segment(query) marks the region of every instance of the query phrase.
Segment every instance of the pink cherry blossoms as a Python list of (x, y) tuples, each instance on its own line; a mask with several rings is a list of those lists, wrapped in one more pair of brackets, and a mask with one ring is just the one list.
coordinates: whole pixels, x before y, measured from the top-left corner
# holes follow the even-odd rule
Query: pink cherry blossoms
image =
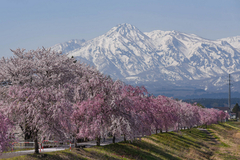
[[(9, 119), (22, 128), (25, 133), (31, 133), (36, 143), (40, 140), (47, 139), (68, 139), (72, 136), (79, 138), (97, 139), (98, 145), (100, 145), (100, 138), (103, 138), (110, 134), (114, 137), (124, 136), (124, 139), (133, 139), (140, 136), (149, 135), (163, 130), (167, 131), (193, 127), (199, 125), (207, 125), (221, 121), (229, 117), (226, 113), (213, 109), (206, 109), (170, 98), (163, 96), (154, 97), (149, 95), (147, 91), (144, 87), (136, 87), (125, 84), (119, 80), (114, 81), (109, 77), (101, 73), (95, 68), (86, 65), (66, 56), (66, 55), (42, 48), (42, 49), (27, 51), (18, 49), (12, 52), (16, 55), (8, 59), (2, 58), (0, 62), (0, 75), (1, 87), (0, 110), (4, 115), (8, 115)], [(0, 130), (2, 126), (3, 129), (7, 133), (8, 124), (1, 123)], [(6, 138), (0, 142), (6, 145), (8, 142)], [(35, 152), (38, 153), (38, 146), (35, 146)], [(6, 148), (1, 143), (2, 151)]]
[(10, 145), (11, 139), (9, 138), (9, 134), (12, 128), (12, 124), (8, 118), (6, 118), (0, 111), (0, 156), (2, 152), (5, 151), (11, 147)]

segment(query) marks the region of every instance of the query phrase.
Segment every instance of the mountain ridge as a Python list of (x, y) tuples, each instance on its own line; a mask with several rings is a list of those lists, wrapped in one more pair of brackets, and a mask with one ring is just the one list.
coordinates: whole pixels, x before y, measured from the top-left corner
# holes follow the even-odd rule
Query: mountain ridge
[[(91, 65), (95, 66), (102, 72), (109, 75), (115, 79), (120, 79), (127, 83), (134, 84), (154, 84), (152, 85), (146, 85), (150, 88), (151, 92), (168, 84), (171, 86), (177, 86), (188, 87), (190, 85), (196, 88), (212, 91), (224, 90), (223, 80), (213, 80), (227, 75), (230, 73), (238, 73), (240, 70), (240, 36), (224, 38), (216, 40), (211, 40), (205, 39), (193, 34), (188, 34), (177, 31), (166, 31), (156, 30), (149, 32), (142, 32), (136, 26), (125, 23), (115, 26), (106, 33), (90, 40), (86, 41), (85, 40), (73, 41), (56, 45), (52, 47), (53, 50), (60, 51), (76, 58)], [(235, 75), (234, 81), (238, 83), (239, 77)]]

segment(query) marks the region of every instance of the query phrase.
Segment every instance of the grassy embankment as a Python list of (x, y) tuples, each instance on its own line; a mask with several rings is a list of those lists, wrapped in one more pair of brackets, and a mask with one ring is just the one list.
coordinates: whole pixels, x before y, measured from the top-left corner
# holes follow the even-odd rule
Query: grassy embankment
[(200, 159), (227, 159), (229, 160), (240, 159), (240, 122), (233, 122), (222, 123), (209, 126), (207, 129), (201, 129), (193, 128), (190, 130), (184, 130), (180, 132), (158, 133), (160, 134), (149, 136), (144, 138), (140, 141), (136, 141), (132, 143), (122, 143), (113, 144), (105, 146), (88, 148), (84, 149), (74, 149), (71, 151), (68, 150), (48, 153), (37, 155), (33, 154), (10, 158), (10, 160), (35, 160), (42, 159), (57, 160), (70, 159), (68, 160), (77, 159), (126, 159), (124, 160), (133, 159), (144, 159), (142, 160), (150, 159), (167, 159), (172, 160), (187, 159), (191, 159), (195, 160)]

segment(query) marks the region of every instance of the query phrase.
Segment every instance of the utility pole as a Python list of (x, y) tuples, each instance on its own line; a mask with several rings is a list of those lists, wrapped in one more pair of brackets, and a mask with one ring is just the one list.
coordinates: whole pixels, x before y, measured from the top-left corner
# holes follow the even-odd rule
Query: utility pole
[(228, 83), (229, 87), (228, 99), (228, 103), (229, 111), (231, 111), (231, 81), (230, 77), (231, 78), (229, 73), (229, 81), (228, 79), (229, 85)]

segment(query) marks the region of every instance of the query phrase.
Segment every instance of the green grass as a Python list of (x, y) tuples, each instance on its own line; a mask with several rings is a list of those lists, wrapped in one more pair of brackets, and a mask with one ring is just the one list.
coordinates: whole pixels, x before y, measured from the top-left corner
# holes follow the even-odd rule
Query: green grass
[(32, 154), (24, 155), (16, 157), (11, 158), (7, 158), (7, 160), (36, 160), (40, 159), (51, 160), (67, 160), (65, 159), (74, 160), (85, 160), (87, 159), (81, 156), (81, 155), (71, 151), (68, 148), (68, 150), (52, 152), (36, 154)]
[(9, 159), (12, 160), (24, 160), (22, 159), (30, 160), (49, 159), (53, 160), (76, 159), (95, 159), (104, 160), (109, 159), (113, 160), (118, 159), (128, 160), (132, 159), (143, 160), (157, 160), (162, 159), (167, 160), (171, 160), (190, 159), (194, 160), (201, 159), (225, 159), (230, 160), (235, 159), (239, 159), (240, 155), (240, 122), (232, 121), (231, 122), (216, 124), (208, 126), (207, 129), (208, 130), (193, 128), (189, 130), (182, 130), (178, 132), (161, 133), (145, 137), (140, 141), (127, 142), (127, 143), (122, 142), (105, 146), (103, 146), (81, 149), (72, 149), (72, 151), (67, 150), (41, 154), (38, 155), (34, 154), (21, 156)]
[(223, 142), (222, 143), (221, 141), (220, 146), (225, 147), (229, 147), (231, 146)]

